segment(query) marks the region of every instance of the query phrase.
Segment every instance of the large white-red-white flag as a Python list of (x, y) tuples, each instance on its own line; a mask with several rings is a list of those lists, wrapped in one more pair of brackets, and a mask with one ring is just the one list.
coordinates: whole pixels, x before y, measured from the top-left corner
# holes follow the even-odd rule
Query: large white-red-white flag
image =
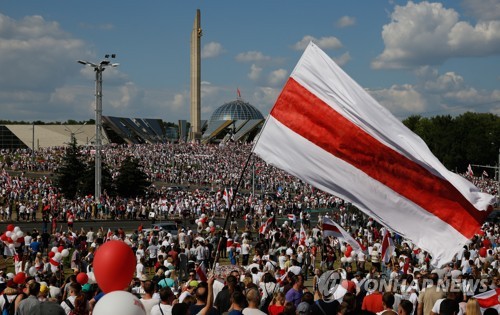
[(322, 229), (323, 233), (323, 237), (331, 236), (335, 237), (340, 240), (348, 243), (355, 251), (359, 252), (363, 251), (359, 243), (345, 230), (338, 224), (329, 218), (323, 218)]
[(446, 169), (428, 148), (424, 141), (406, 127), (353, 80), (326, 54), (314, 44), (310, 43), (290, 76), (269, 116), (253, 149), (263, 160), (301, 179), (317, 188), (351, 202), (368, 215), (432, 254), (434, 265), (447, 263), (480, 228), (488, 214), (487, 209), (492, 209), (493, 196), (483, 193), (466, 179)]
[(382, 241), (381, 253), (382, 259), (384, 263), (388, 263), (390, 260), (395, 250), (395, 247), (392, 238), (390, 237), (390, 233), (387, 229), (386, 231)]
[(498, 312), (500, 312), (500, 288), (495, 289), (491, 290), (479, 294), (474, 296), (477, 300), (478, 304), (480, 305), (481, 311), (482, 312), (487, 309), (489, 308), (493, 308), (494, 309)]

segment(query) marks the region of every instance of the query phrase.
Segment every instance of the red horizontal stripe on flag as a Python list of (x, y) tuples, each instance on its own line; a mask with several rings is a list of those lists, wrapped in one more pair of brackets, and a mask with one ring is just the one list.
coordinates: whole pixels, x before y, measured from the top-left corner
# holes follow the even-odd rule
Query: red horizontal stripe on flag
[(322, 227), (323, 231), (330, 231), (335, 232), (341, 234), (341, 233), (337, 227), (333, 225), (325, 224), (323, 224)]
[(452, 185), (447, 181), (432, 174), (424, 168), (379, 141), (344, 117), (290, 77), (270, 114), (290, 129), (329, 153), (359, 169), (368, 175), (442, 220), (446, 222), (466, 237), (470, 238), (477, 232), (489, 212), (479, 211)]
[(493, 292), (493, 295), (489, 297), (483, 298), (477, 298), (478, 304), (481, 306), (479, 307), (486, 308), (493, 307), (499, 304), (500, 304), (499, 302), (498, 291), (497, 293)]

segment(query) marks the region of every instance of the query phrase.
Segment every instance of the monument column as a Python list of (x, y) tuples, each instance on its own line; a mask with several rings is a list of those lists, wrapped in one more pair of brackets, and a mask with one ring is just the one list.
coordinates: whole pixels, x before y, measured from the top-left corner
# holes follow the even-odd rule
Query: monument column
[(191, 103), (190, 110), (191, 120), (190, 118), (191, 130), (189, 140), (197, 143), (201, 138), (201, 111), (200, 107), (201, 101), (201, 67), (200, 48), (202, 32), (200, 21), (200, 11), (198, 8), (191, 35), (191, 71), (190, 75), (191, 81)]

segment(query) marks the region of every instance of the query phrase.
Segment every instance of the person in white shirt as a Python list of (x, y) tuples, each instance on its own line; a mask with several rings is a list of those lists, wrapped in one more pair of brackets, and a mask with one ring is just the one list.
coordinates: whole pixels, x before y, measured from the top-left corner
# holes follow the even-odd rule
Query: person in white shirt
[(170, 287), (167, 286), (159, 290), (160, 300), (157, 304), (153, 305), (150, 312), (151, 315), (171, 315), (172, 313), (172, 302), (175, 298), (175, 296), (170, 288)]

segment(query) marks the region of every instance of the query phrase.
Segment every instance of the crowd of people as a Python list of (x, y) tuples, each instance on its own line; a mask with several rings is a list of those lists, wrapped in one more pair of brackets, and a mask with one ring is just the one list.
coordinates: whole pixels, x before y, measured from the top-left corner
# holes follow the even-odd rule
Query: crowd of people
[[(111, 146), (104, 149), (105, 162), (116, 170), (124, 156), (134, 156), (141, 160), (150, 179), (184, 187), (179, 189), (153, 188), (148, 197), (129, 199), (114, 197), (96, 203), (91, 196), (81, 196), (74, 200), (63, 199), (49, 176), (27, 176), (30, 171), (52, 171), (58, 167), (64, 148), (47, 149), (33, 157), (30, 153), (2, 151), (0, 182), (0, 219), (10, 222), (40, 221), (43, 228), (25, 233), (23, 243), (13, 249), (5, 240), (2, 244), (5, 257), (13, 255), (14, 272), (0, 271), (0, 286), (4, 295), (0, 299), (0, 309), (6, 308), (18, 314), (92, 314), (95, 305), (106, 293), (102, 292), (93, 275), (93, 259), (100, 246), (109, 240), (121, 240), (131, 247), (136, 256), (136, 272), (127, 290), (140, 298), (146, 314), (274, 315), (345, 314), (497, 314), (494, 303), (489, 309), (480, 307), (481, 293), (500, 290), (499, 239), (499, 225), (495, 222), (486, 223), (481, 231), (446, 266), (432, 267), (430, 255), (399, 235), (392, 233), (395, 249), (390, 260), (384, 260), (382, 241), (388, 230), (339, 198), (317, 190), (255, 158), (252, 169), (244, 177), (242, 189), (251, 191), (254, 175), (260, 191), (273, 192), (269, 195), (239, 194), (230, 210), (224, 199), (224, 188), (235, 186), (251, 147), (229, 143), (225, 146), (178, 144), (159, 145)], [(193, 224), (179, 226), (178, 233), (146, 230), (140, 222), (135, 231), (115, 230), (73, 229), (73, 221), (94, 219), (137, 220), (155, 218), (184, 217), (193, 218)], [(323, 235), (322, 222), (326, 217), (337, 222), (356, 239), (362, 250), (354, 251), (346, 240)], [(490, 193), (497, 193), (497, 183), (487, 179), (474, 178), (477, 186)], [(215, 217), (224, 217), (230, 212), (231, 224), (224, 229), (214, 223)], [(59, 263), (52, 258), (61, 246), (71, 253)], [(310, 209), (328, 208), (312, 219)], [(57, 229), (57, 222), (67, 222), (67, 230)], [(243, 218), (246, 224), (241, 226), (235, 218)], [(83, 273), (87, 275), (87, 282), (78, 277)], [(26, 173), (14, 174), (10, 171), (21, 171)], [(187, 185), (197, 186), (187, 190)]]

